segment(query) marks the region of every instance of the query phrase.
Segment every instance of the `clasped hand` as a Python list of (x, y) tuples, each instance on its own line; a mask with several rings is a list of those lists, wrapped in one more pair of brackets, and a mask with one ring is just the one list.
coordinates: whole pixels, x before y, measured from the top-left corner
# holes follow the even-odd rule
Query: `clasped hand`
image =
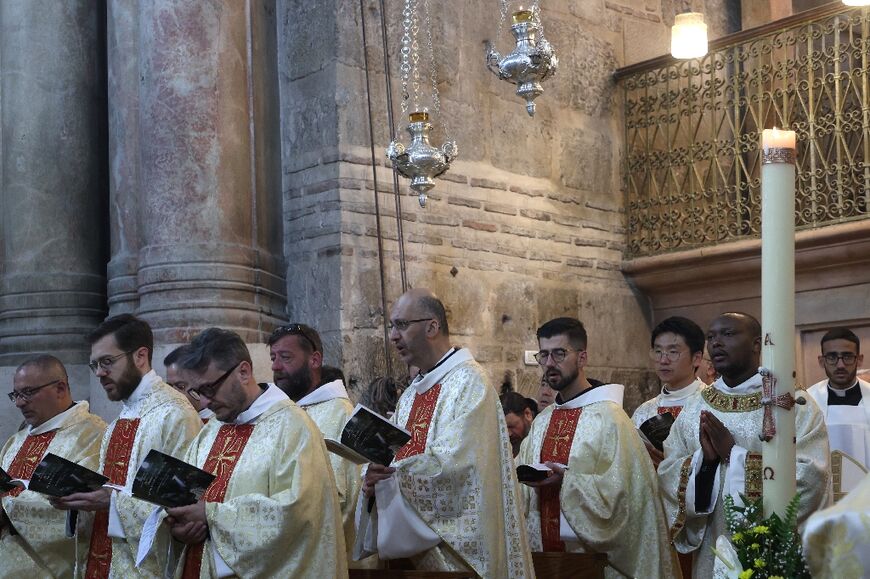
[(705, 462), (710, 463), (720, 462), (728, 463), (735, 441), (733, 436), (725, 425), (712, 413), (708, 411), (701, 411), (699, 428), (700, 442)]
[(109, 510), (112, 489), (107, 487), (103, 487), (94, 491), (90, 492), (73, 493), (64, 497), (58, 497), (50, 498), (49, 501), (53, 507), (62, 510), (75, 510), (95, 512)]
[(208, 536), (208, 524), (206, 516), (205, 502), (201, 500), (193, 505), (166, 509), (168, 515), (163, 522), (170, 526), (170, 533), (177, 540), (186, 544), (195, 544), (202, 543)]
[(395, 468), (373, 463), (369, 464), (364, 478), (362, 490), (367, 498), (371, 498), (375, 496), (375, 486), (378, 482), (390, 478), (396, 470)]

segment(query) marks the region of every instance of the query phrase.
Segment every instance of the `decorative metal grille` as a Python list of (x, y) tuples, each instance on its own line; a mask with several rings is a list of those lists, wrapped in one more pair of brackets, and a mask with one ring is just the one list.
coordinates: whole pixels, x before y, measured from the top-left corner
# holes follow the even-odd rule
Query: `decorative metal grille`
[(811, 228), (868, 217), (870, 202), (870, 43), (870, 19), (867, 8), (844, 10), (747, 38), (747, 33), (737, 34), (733, 43), (724, 42), (699, 61), (671, 61), (655, 67), (618, 73), (625, 97), (626, 181), (628, 200), (628, 258), (651, 255), (758, 236), (760, 232), (760, 131), (768, 127), (788, 128), (797, 132), (797, 180), (796, 223), (799, 228)]

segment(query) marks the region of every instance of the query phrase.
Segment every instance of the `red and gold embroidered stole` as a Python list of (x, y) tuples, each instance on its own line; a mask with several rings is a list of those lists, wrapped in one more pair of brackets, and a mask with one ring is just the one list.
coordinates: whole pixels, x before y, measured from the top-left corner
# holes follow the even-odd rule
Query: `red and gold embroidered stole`
[(678, 417), (682, 410), (684, 406), (662, 406), (657, 408), (658, 415), (661, 415), (670, 412), (675, 420)]
[[(230, 479), (245, 447), (254, 429), (254, 424), (235, 425), (225, 424), (220, 427), (202, 469), (216, 476), (203, 497), (204, 502), (223, 503)], [(200, 575), (203, 554), (204, 542), (189, 546), (183, 570), (182, 579), (198, 579)]]
[[(568, 465), (570, 452), (579, 419), (582, 412), (582, 407), (573, 409), (557, 409), (553, 411), (543, 442), (540, 454), (540, 463), (554, 462)], [(541, 520), (542, 545), (545, 552), (565, 552), (565, 545), (560, 536), (560, 494), (561, 486), (541, 487), (539, 496)]]
[(411, 433), (412, 437), (396, 454), (395, 461), (419, 454), (425, 451), (428, 432), (441, 389), (441, 385), (437, 384), (422, 394), (416, 394), (405, 428)]
[[(36, 435), (30, 435), (26, 437), (21, 447), (14, 458), (7, 472), (12, 479), (30, 480), (37, 466), (42, 460), (57, 431), (56, 430)], [(7, 496), (17, 497), (24, 490), (21, 486), (16, 488), (8, 492)]]
[[(110, 483), (122, 486), (126, 484), (129, 464), (140, 420), (141, 419), (120, 419), (116, 422), (109, 440), (104, 461), (103, 475), (108, 477)], [(108, 535), (108, 511), (100, 511), (95, 515), (86, 571), (85, 579), (104, 579), (108, 577), (111, 566), (112, 554), (112, 540)]]

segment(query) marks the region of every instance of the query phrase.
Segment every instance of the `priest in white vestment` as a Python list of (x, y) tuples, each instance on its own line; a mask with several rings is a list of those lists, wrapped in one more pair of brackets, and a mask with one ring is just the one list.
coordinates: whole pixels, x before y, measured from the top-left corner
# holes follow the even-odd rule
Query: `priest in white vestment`
[[(42, 353), (28, 359), (17, 368), (13, 377), (13, 390), (9, 397), (22, 413), (27, 425), (8, 440), (0, 451), (0, 466), (14, 479), (29, 480), (40, 461), (50, 453), (93, 470), (98, 468), (100, 443), (106, 428), (104, 420), (89, 412), (88, 401), (72, 402), (67, 371), (59, 359)], [(31, 579), (36, 576), (58, 578), (73, 576), (75, 567), (75, 540), (66, 534), (66, 513), (51, 506), (46, 496), (21, 488), (3, 494), (0, 509), (0, 577), (7, 579)], [(82, 515), (83, 532), (89, 532)]]
[(604, 574), (610, 578), (635, 577), (668, 579), (679, 576), (676, 559), (667, 541), (667, 529), (654, 468), (632, 422), (622, 408), (624, 386), (617, 384), (591, 385), (585, 376), (587, 336), (581, 321), (572, 318), (558, 318), (545, 323), (537, 332), (540, 350), (536, 356), (550, 385), (557, 393), (556, 402), (546, 408), (533, 422), (530, 435), (522, 444), (516, 463), (524, 465), (545, 465), (551, 474), (544, 481), (524, 483), (522, 501), (532, 551), (606, 554), (609, 561)]
[(382, 559), (410, 558), (418, 570), (471, 571), (483, 578), (522, 578), (535, 576), (518, 501), (518, 486), (503, 414), (496, 391), (485, 383), (483, 372), (468, 350), (451, 347), (444, 305), (429, 290), (414, 289), (402, 295), (392, 308), (390, 338), (403, 361), (422, 370), (402, 396), (392, 420), (412, 433), (412, 439), (398, 451), (391, 466), (369, 464), (363, 489), (369, 500), (360, 500), (356, 556), (377, 552)]
[[(78, 538), (79, 570), (89, 579), (162, 576), (168, 559), (157, 556), (141, 569), (135, 568), (135, 558), (144, 521), (152, 509), (150, 504), (131, 496), (132, 484), (139, 466), (150, 450), (154, 449), (173, 456), (182, 457), (191, 441), (201, 428), (202, 422), (185, 397), (163, 381), (151, 368), (153, 336), (148, 324), (127, 313), (107, 319), (87, 337), (91, 347), (91, 368), (99, 379), (109, 399), (122, 402), (121, 416), (109, 425), (101, 444), (99, 470), (109, 478), (109, 483), (125, 488), (121, 492), (108, 487), (89, 493), (78, 493), (51, 501), (55, 507), (68, 510), (91, 511), (95, 513), (91, 536), (88, 540), (80, 532)], [(169, 550), (165, 548), (159, 551), (165, 554)]]
[[(658, 469), (672, 540), (678, 551), (694, 554), (693, 577), (712, 577), (715, 558), (712, 549), (720, 535), (728, 535), (724, 509), (724, 496), (731, 495), (737, 505), (742, 504), (740, 494), (752, 499), (760, 498), (762, 491), (762, 444), (761, 439), (763, 414), (761, 377), (758, 373), (761, 347), (761, 327), (756, 319), (744, 313), (724, 313), (714, 320), (707, 334), (708, 349), (720, 378), (684, 407), (665, 443), (665, 457)], [(805, 404), (795, 406), (797, 453), (797, 490), (801, 495), (798, 520), (801, 525), (811, 513), (830, 503), (828, 440), (823, 418), (815, 402), (807, 395)]]
[[(338, 379), (322, 384), (323, 357), (322, 342), (318, 332), (309, 326), (295, 323), (276, 328), (268, 340), (274, 383), (307, 412), (325, 438), (340, 440), (342, 431), (354, 408), (342, 380)], [(329, 459), (333, 472), (341, 510), (345, 542), (350, 557), (355, 538), (355, 509), (362, 482), (361, 476), (362, 466), (329, 452)]]
[(848, 328), (832, 328), (822, 337), (819, 364), (826, 371), (827, 378), (809, 388), (808, 392), (818, 404), (825, 419), (829, 435), (835, 502), (853, 489), (862, 481), (870, 467), (870, 383), (858, 378), (857, 372), (863, 361), (858, 337)]

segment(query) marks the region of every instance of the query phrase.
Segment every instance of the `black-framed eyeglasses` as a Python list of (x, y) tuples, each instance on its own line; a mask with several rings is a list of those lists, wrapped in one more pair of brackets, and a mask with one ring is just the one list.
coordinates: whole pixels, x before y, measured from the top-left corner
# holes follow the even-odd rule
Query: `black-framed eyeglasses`
[(561, 363), (566, 357), (569, 352), (579, 352), (583, 350), (577, 350), (562, 348), (557, 348), (552, 350), (542, 350), (536, 353), (534, 356), (539, 365), (545, 365), (548, 359), (552, 359), (555, 364)]
[(187, 394), (192, 398), (198, 401), (203, 397), (211, 399), (214, 397), (220, 387), (235, 370), (239, 367), (242, 362), (240, 361), (217, 379), (209, 383), (203, 384), (197, 387), (187, 390)]
[(854, 364), (857, 358), (857, 354), (851, 353), (842, 353), (840, 354), (832, 352), (824, 355), (823, 357), (826, 363), (830, 365), (836, 365), (841, 359), (846, 366)]
[(296, 323), (292, 324), (281, 326), (274, 330), (269, 340), (270, 344), (274, 344), (279, 339), (288, 335), (298, 335), (305, 339), (310, 345), (313, 351), (318, 352), (322, 351), (322, 346), (318, 345), (319, 341), (314, 338), (311, 334), (311, 330), (306, 326)]
[(396, 329), (400, 331), (404, 331), (408, 329), (411, 324), (424, 321), (432, 321), (434, 318), (422, 318), (418, 319), (406, 320), (401, 319), (391, 320), (389, 323), (389, 329)]
[(98, 368), (107, 371), (120, 359), (125, 356), (133, 353), (136, 350), (132, 351), (122, 352), (114, 356), (107, 356), (94, 361), (89, 362), (88, 366), (92, 372), (97, 373)]
[(61, 379), (57, 379), (48, 383), (38, 386), (10, 392), (7, 395), (14, 404), (19, 399), (27, 402), (35, 395), (37, 391), (62, 381)]
[(677, 362), (680, 358), (684, 352), (681, 350), (670, 350), (650, 349), (650, 357), (653, 361), (657, 362), (661, 362), (665, 358), (671, 362)]

